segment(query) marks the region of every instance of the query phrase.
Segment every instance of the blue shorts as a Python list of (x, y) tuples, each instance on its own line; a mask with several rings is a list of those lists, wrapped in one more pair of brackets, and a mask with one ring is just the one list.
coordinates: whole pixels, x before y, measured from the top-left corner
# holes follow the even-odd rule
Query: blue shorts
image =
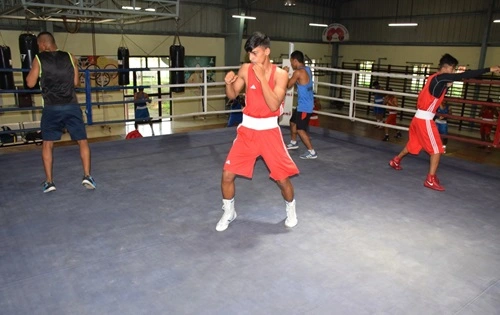
[(374, 106), (373, 109), (374, 116), (375, 115), (379, 115), (377, 114), (384, 115), (385, 113), (386, 108), (385, 110), (385, 108), (381, 108), (381, 107)]
[(69, 132), (71, 139), (77, 141), (87, 139), (86, 129), (84, 124), (82, 111), (79, 105), (45, 105), (42, 111), (41, 126), (42, 136), (43, 140), (52, 141), (60, 140), (64, 127)]
[(148, 108), (146, 108), (148, 107), (144, 108), (138, 109), (140, 108), (135, 109), (135, 117), (136, 121), (146, 121), (150, 120), (150, 116)]
[(436, 124), (439, 134), (443, 134), (447, 135), (448, 133), (448, 124), (436, 123)]
[(236, 126), (242, 123), (243, 115), (241, 112), (232, 112), (234, 113), (230, 113), (227, 126), (228, 127)]

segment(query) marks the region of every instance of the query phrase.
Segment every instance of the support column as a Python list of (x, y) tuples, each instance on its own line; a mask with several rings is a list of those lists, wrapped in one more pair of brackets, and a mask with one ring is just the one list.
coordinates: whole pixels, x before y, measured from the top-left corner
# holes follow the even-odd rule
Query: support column
[(241, 49), (243, 32), (245, 20), (243, 19), (237, 19), (230, 17), (234, 14), (242, 14), (236, 9), (226, 10), (226, 32), (227, 34), (225, 40), (225, 66), (239, 66), (241, 61), (240, 59), (241, 53)]
[[(485, 62), (488, 42), (490, 35), (493, 19), (493, 14), (495, 6), (495, 0), (490, 0), (490, 4), (488, 10), (487, 17), (485, 22), (486, 24), (484, 30), (481, 46), (480, 56), (478, 63), (478, 69), (485, 68)], [(477, 108), (478, 106), (473, 104), (471, 110), (471, 117), (474, 118), (476, 117)], [(479, 95), (479, 86), (475, 86), (474, 99), (478, 101)], [(472, 128), (474, 126), (474, 122), (470, 122), (469, 124)]]

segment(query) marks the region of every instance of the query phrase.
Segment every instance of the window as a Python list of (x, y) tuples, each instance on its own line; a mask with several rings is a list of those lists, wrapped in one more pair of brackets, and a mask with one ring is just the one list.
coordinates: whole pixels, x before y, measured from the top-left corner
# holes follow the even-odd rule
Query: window
[[(412, 74), (418, 76), (427, 76), (429, 73), (430, 65), (426, 64), (419, 64), (421, 65), (414, 64), (412, 70)], [(425, 83), (425, 79), (423, 78), (412, 78), (411, 84), (410, 88), (411, 92), (418, 93), (423, 87)]]
[[(168, 84), (170, 82), (168, 69), (169, 65), (169, 57), (165, 56), (139, 56), (135, 57), (130, 57), (129, 62), (130, 69), (141, 69), (129, 71), (130, 79), (129, 87), (138, 86), (145, 86), (144, 92), (155, 99), (161, 98), (169, 92), (169, 88), (165, 87), (160, 88), (151, 86)], [(159, 116), (171, 114), (170, 101), (154, 101), (149, 105), (149, 109), (151, 116)], [(129, 101), (133, 100), (134, 91), (133, 89), (124, 90), (124, 96), (125, 100)], [(128, 113), (128, 117), (133, 117), (134, 110), (133, 103), (129, 103)], [(158, 72), (157, 68), (166, 68)], [(149, 70), (150, 67), (156, 70)]]
[[(313, 69), (311, 69), (312, 71), (312, 76), (313, 92), (316, 93), (317, 93), (318, 86), (317, 83), (319, 79), (319, 72)], [(311, 67), (315, 67), (316, 65), (316, 60), (314, 59), (310, 59), (310, 61), (308, 60), (305, 61), (305, 65)]]
[[(136, 71), (130, 72), (130, 82), (129, 86), (134, 86), (133, 82), (134, 82), (133, 76), (136, 75), (137, 85), (152, 85), (165, 84), (169, 83), (169, 71), (159, 71), (161, 72), (155, 71), (143, 70), (141, 71)], [(138, 68), (142, 69), (147, 68), (169, 68), (169, 57), (131, 57), (129, 63), (130, 61), (130, 68)], [(165, 87), (160, 89), (162, 93), (169, 93), (168, 88)], [(146, 89), (145, 92), (150, 93), (157, 93), (157, 91), (150, 90)]]
[(362, 61), (359, 65), (359, 69), (361, 72), (358, 76), (358, 86), (363, 87), (370, 87), (371, 79), (371, 74), (373, 67), (374, 62), (372, 61)]
[[(454, 97), (462, 98), (463, 97), (463, 93), (462, 93), (464, 89), (464, 82), (459, 81), (455, 81), (448, 90), (447, 95), (447, 96)], [(456, 73), (461, 73), (465, 71), (466, 70), (466, 66), (458, 66), (456, 70)]]

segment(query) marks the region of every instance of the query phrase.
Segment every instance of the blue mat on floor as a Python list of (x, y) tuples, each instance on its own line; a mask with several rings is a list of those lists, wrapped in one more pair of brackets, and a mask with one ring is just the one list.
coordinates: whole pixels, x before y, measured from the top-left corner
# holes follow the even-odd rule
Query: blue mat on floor
[[(0, 209), (0, 308), (2, 314), (381, 314), (497, 314), (500, 307), (500, 214), (498, 207), (499, 169), (443, 156), (438, 173), (447, 192), (437, 192), (422, 187), (429, 164), (427, 155), (404, 158), (402, 171), (396, 172), (386, 164), (402, 148), (398, 145), (316, 128), (311, 129), (312, 141), (320, 157), (315, 160), (302, 160), (298, 158), (305, 148), (290, 152), (302, 173), (292, 179), (295, 188), (299, 224), (293, 229), (284, 228), (285, 205), (262, 160), (257, 160), (253, 180), (237, 178), (235, 206), (239, 217), (223, 232), (215, 232), (215, 226), (221, 215), (220, 175), (224, 161), (235, 135), (235, 128), (214, 130), (91, 144), (93, 173), (97, 183), (96, 191), (87, 191), (81, 186), (82, 170), (77, 146), (56, 147), (54, 159), (54, 175), (57, 191), (43, 195), (40, 184), (44, 179), (40, 151), (0, 155), (2, 170)], [(283, 129), (285, 140), (289, 139), (288, 129)]]

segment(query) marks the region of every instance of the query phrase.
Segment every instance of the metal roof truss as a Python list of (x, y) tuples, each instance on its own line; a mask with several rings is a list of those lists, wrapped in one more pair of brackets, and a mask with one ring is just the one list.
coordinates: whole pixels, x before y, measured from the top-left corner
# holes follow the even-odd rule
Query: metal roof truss
[(85, 23), (108, 24), (117, 24), (121, 25), (142, 23), (166, 19), (177, 19), (179, 16), (179, 0), (81, 0), (47, 0), (43, 1), (35, 0), (0, 0), (0, 18), (11, 19), (23, 19), (42, 21), (73, 22)]

